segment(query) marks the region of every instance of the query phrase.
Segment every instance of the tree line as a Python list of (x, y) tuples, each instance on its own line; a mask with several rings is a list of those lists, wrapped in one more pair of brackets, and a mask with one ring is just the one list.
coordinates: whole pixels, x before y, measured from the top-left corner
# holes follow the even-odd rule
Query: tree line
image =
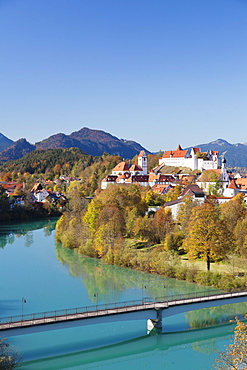
[[(149, 189), (131, 185), (127, 187), (114, 185), (101, 192), (88, 204), (80, 193), (79, 188), (70, 194), (69, 208), (58, 221), (56, 234), (57, 240), (66, 247), (75, 249), (81, 254), (92, 257), (101, 258), (108, 263), (120, 265), (166, 276), (217, 287), (226, 287), (233, 289), (245, 283), (245, 277), (236, 277), (233, 262), (237, 257), (239, 269), (241, 261), (244, 270), (247, 259), (247, 225), (246, 206), (240, 194), (228, 202), (221, 205), (218, 204), (214, 197), (209, 197), (205, 203), (199, 205), (189, 197), (185, 199), (179, 209), (178, 215), (175, 221), (169, 208), (162, 207), (154, 214), (148, 214), (148, 207), (160, 196)], [(212, 273), (209, 268), (212, 262), (224, 262), (228, 261), (229, 270), (232, 269), (231, 277), (227, 274)], [(186, 265), (182, 262), (185, 257), (191, 261), (196, 260), (205, 260), (207, 268), (203, 272), (193, 263)], [(164, 198), (159, 200), (161, 205)]]

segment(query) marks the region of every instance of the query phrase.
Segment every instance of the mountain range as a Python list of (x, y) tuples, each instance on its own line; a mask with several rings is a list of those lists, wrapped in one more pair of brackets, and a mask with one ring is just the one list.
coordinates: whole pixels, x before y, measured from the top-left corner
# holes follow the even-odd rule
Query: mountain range
[[(25, 138), (20, 139), (15, 142), (0, 133), (0, 161), (16, 160), (37, 149), (42, 150), (60, 148), (65, 149), (75, 147), (88, 154), (95, 156), (100, 156), (105, 152), (109, 154), (115, 154), (119, 155), (123, 158), (128, 159), (132, 158), (142, 150), (145, 150), (148, 154), (151, 153), (140, 144), (134, 141), (120, 139), (112, 135), (101, 130), (95, 130), (84, 127), (78, 131), (73, 132), (69, 135), (61, 133), (56, 134), (34, 144), (30, 144)], [(194, 145), (194, 147), (200, 147), (201, 151), (204, 152), (210, 150), (218, 151), (220, 157), (224, 156), (227, 162), (227, 166), (232, 167), (247, 167), (247, 143), (242, 143), (232, 144), (223, 139), (218, 139), (208, 143)], [(166, 150), (172, 148), (163, 148)]]
[(73, 147), (78, 148), (88, 154), (95, 156), (100, 156), (105, 152), (109, 154), (114, 154), (119, 155), (124, 158), (132, 158), (142, 150), (144, 150), (148, 153), (151, 153), (142, 146), (134, 141), (120, 139), (110, 134), (100, 130), (93, 130), (85, 127), (68, 135), (60, 133), (51, 136), (39, 142), (37, 142), (33, 145), (27, 142), (27, 140), (23, 138), (15, 142), (7, 138), (2, 133), (0, 137), (0, 148), (4, 148), (0, 152), (0, 161), (16, 160), (22, 157), (26, 154), (36, 149), (40, 150), (60, 148), (65, 149)]
[(221, 158), (224, 156), (226, 160), (226, 166), (231, 167), (247, 167), (247, 143), (243, 143), (231, 144), (225, 140), (223, 139), (218, 139), (209, 143), (208, 143), (196, 145), (193, 147), (199, 147), (203, 153), (204, 152), (205, 152), (211, 149), (211, 150), (218, 151)]

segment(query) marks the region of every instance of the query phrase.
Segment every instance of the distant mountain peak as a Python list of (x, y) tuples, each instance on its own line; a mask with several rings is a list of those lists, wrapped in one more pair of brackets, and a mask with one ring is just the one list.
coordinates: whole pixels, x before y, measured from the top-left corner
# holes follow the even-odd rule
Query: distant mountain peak
[(96, 156), (100, 156), (105, 152), (110, 154), (119, 155), (124, 158), (132, 158), (142, 150), (144, 150), (148, 153), (150, 152), (139, 144), (133, 141), (123, 140), (116, 137), (102, 130), (91, 129), (87, 127), (84, 127), (79, 130), (71, 133), (70, 135), (60, 134), (53, 135), (50, 137), (37, 143), (36, 144), (37, 149), (62, 148), (76, 147), (89, 154)]
[(13, 140), (12, 140), (8, 138), (4, 135), (1, 132), (0, 134), (0, 152), (4, 150), (8, 147), (13, 143)]
[(247, 145), (245, 144), (238, 143), (236, 144), (232, 144), (225, 140), (220, 138), (216, 140), (208, 143), (196, 145), (196, 147), (200, 147), (201, 151), (203, 151), (214, 150), (219, 152), (219, 157), (221, 158), (224, 156), (227, 162), (227, 166), (230, 167), (247, 167)]
[(230, 143), (225, 140), (220, 138), (216, 140), (210, 143), (210, 144), (214, 144), (221, 145), (229, 144)]
[(35, 146), (27, 142), (28, 141), (24, 138), (22, 138), (14, 142), (0, 153), (0, 160), (2, 161), (15, 160), (20, 158), (34, 150), (35, 150)]

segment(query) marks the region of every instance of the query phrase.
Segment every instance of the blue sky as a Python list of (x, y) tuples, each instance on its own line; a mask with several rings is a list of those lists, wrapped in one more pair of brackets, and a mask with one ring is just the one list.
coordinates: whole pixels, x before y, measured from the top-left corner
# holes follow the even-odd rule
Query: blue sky
[(135, 140), (151, 151), (175, 149), (178, 144), (185, 147), (208, 142), (222, 138), (232, 143), (247, 142), (247, 0), (241, 0), (0, 0), (0, 132), (14, 141), (24, 136), (29, 142), (34, 143), (59, 132), (67, 134), (85, 127), (104, 130), (120, 138)]

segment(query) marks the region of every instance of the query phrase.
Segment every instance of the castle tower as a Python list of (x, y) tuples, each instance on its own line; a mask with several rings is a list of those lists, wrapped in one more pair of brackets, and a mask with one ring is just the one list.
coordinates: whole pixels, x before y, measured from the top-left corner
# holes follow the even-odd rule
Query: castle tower
[(147, 164), (148, 166), (148, 161), (146, 152), (143, 150), (141, 151), (140, 152), (138, 156), (138, 165), (142, 168), (143, 172), (143, 175), (147, 175), (148, 171)]

